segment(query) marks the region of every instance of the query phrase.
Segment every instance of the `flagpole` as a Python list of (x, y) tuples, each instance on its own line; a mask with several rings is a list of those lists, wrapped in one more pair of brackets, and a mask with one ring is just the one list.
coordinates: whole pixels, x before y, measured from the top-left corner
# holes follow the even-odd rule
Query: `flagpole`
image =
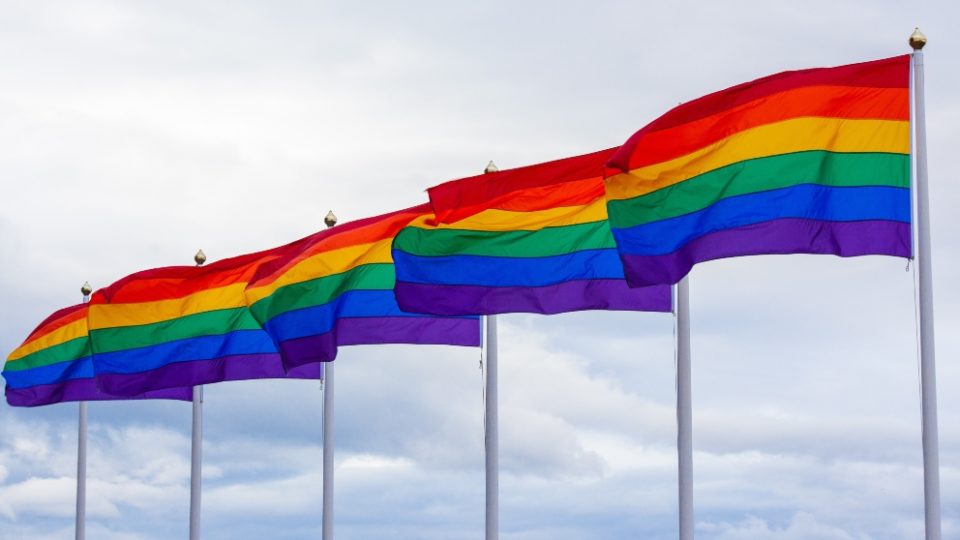
[(334, 473), (333, 429), (334, 419), (334, 362), (326, 362), (323, 366), (323, 452), (322, 464), (323, 471), (322, 482), (322, 540), (333, 540), (333, 503), (334, 495), (333, 491)]
[(924, 473), (925, 540), (941, 540), (941, 532), (937, 409), (933, 299), (930, 236), (930, 225), (924, 93), (924, 69), (922, 49), (928, 40), (917, 28), (909, 39), (909, 44), (913, 49), (912, 60), (914, 79), (913, 84), (916, 174), (917, 214), (917, 261), (919, 273), (919, 300), (920, 322), (922, 438)]
[(692, 540), (694, 536), (693, 483), (692, 444), (692, 419), (690, 329), (689, 308), (689, 288), (688, 277), (684, 277), (676, 286), (676, 321), (677, 329), (676, 336), (677, 358), (676, 375), (678, 476), (679, 532), (679, 540)]
[[(334, 540), (333, 530), (334, 478), (334, 361), (323, 363), (323, 426), (322, 430), (323, 444), (322, 473), (322, 540)], [(336, 225), (337, 219), (333, 212), (329, 211), (323, 220), (328, 229)]]
[[(75, 524), (75, 540), (85, 540), (86, 483), (87, 455), (87, 401), (80, 401), (78, 405), (78, 442), (76, 507)], [(92, 288), (86, 281), (81, 288), (84, 303), (88, 303)]]
[[(485, 540), (497, 540), (499, 536), (499, 445), (498, 422), (498, 358), (497, 319), (496, 315), (486, 315), (486, 356), (487, 370), (485, 400), (485, 423), (484, 427), (485, 437), (485, 474), (486, 478), (485, 489)], [(498, 168), (491, 159), (484, 170), (484, 174), (499, 172)]]
[(499, 455), (498, 422), (498, 355), (497, 332), (497, 315), (486, 315), (486, 358), (487, 366), (485, 416), (485, 460), (486, 482), (486, 519), (485, 524), (486, 540), (498, 540), (499, 513), (498, 492)]
[[(191, 452), (191, 474), (189, 540), (199, 540), (200, 533), (202, 453), (202, 418), (203, 388), (200, 384), (193, 387), (192, 402), (192, 429)], [(193, 259), (198, 267), (204, 264), (207, 258), (202, 250), (198, 250)]]
[(203, 387), (198, 385), (193, 387), (192, 402), (192, 430), (191, 453), (191, 476), (190, 499), (190, 515), (189, 536), (190, 540), (198, 540), (200, 536), (201, 481), (202, 443), (202, 417)]

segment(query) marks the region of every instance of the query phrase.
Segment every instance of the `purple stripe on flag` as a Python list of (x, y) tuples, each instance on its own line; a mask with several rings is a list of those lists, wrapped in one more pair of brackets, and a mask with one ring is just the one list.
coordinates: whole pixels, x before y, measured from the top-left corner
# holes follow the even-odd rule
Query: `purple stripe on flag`
[(197, 385), (236, 380), (291, 378), (298, 379), (319, 379), (323, 371), (320, 364), (307, 364), (286, 372), (280, 359), (280, 355), (275, 353), (226, 356), (209, 360), (177, 362), (165, 365), (160, 368), (139, 373), (127, 374), (104, 373), (98, 376), (102, 390), (117, 395), (131, 395), (139, 393), (146, 388), (190, 387)]
[(397, 281), (395, 291), (399, 305), (404, 311), (442, 315), (481, 315), (518, 312), (550, 314), (593, 309), (634, 311), (671, 312), (671, 292), (668, 286), (659, 286), (636, 289), (629, 288), (624, 280), (597, 280), (570, 281), (541, 287), (493, 287), (462, 285), (436, 285)]
[(188, 401), (192, 399), (192, 388), (174, 388), (153, 391), (138, 395), (124, 397), (108, 394), (98, 389), (93, 378), (75, 379), (67, 382), (41, 385), (16, 389), (6, 387), (6, 398), (9, 405), (27, 407), (46, 405), (63, 402), (145, 399), (167, 399)]
[(328, 332), (322, 334), (298, 338), (281, 342), (278, 347), (282, 357), (283, 365), (287, 370), (291, 370), (299, 366), (335, 360), (337, 352), (334, 332)]
[(698, 237), (671, 254), (652, 256), (622, 254), (628, 284), (637, 287), (676, 283), (686, 275), (696, 263), (730, 257), (767, 254), (830, 254), (845, 257), (872, 255), (911, 256), (911, 232), (909, 223), (880, 220), (841, 222), (799, 219), (781, 219), (717, 232)]
[(331, 361), (336, 358), (337, 345), (390, 344), (426, 344), (476, 346), (480, 346), (480, 319), (467, 319), (455, 318), (447, 319), (412, 317), (364, 317), (338, 319), (335, 331), (284, 341), (279, 344), (284, 364), (289, 370), (311, 363)]
[(337, 328), (337, 341), (339, 345), (388, 344), (431, 344), (465, 346), (480, 346), (480, 318), (451, 318), (447, 319), (415, 317), (371, 317), (340, 319)]

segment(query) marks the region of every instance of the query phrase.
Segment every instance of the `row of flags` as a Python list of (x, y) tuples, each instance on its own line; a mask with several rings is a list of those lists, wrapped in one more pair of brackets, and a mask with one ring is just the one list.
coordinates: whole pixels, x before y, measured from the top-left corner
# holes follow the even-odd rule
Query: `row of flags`
[(480, 345), (480, 315), (520, 312), (550, 314), (589, 309), (671, 312), (671, 289), (696, 263), (724, 257), (786, 253), (911, 256), (909, 55), (859, 64), (784, 73), (750, 82), (682, 104), (637, 132), (623, 146), (579, 156), (447, 182), (430, 189), (427, 204), (331, 228), (279, 248), (198, 266), (165, 267), (134, 274), (94, 293), (89, 303), (61, 310), (42, 323), (8, 358), (3, 371), (8, 403), (23, 407), (78, 400), (145, 398), (189, 399), (191, 386), (230, 380), (285, 377), (320, 378), (322, 363), (336, 359), (338, 346), (385, 343)]
[(480, 346), (480, 322), (478, 316), (442, 317), (400, 311), (393, 294), (394, 267), (390, 258), (390, 244), (398, 229), (425, 211), (427, 205), (330, 228), (279, 248), (218, 261), (208, 265), (167, 267), (135, 273), (95, 292), (88, 302), (61, 311), (47, 319), (9, 356), (4, 368), (7, 402), (16, 406), (35, 406), (67, 401), (155, 398), (192, 400), (192, 386), (235, 380), (274, 378), (321, 379), (322, 363), (336, 359), (339, 346), (390, 343), (435, 344)]

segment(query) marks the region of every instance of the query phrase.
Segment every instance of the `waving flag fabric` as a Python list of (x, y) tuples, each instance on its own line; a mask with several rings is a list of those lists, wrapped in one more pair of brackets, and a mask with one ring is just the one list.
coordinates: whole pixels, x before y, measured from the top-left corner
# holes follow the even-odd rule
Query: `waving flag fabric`
[(17, 405), (40, 405), (59, 401), (159, 397), (190, 400), (192, 386), (223, 381), (266, 378), (321, 378), (323, 361), (334, 360), (339, 345), (402, 343), (480, 346), (479, 317), (440, 317), (401, 312), (393, 295), (394, 271), (389, 247), (397, 230), (428, 210), (426, 205), (340, 226), (272, 250), (222, 260), (202, 267), (190, 266), (160, 268), (136, 273), (94, 293), (89, 303), (61, 310), (44, 322), (8, 360), (4, 369), (9, 403)]
[[(7, 383), (5, 392), (7, 401), (11, 406), (37, 406), (61, 402), (121, 399), (117, 396), (104, 393), (98, 389), (94, 376), (87, 320), (87, 304), (80, 304), (57, 311), (41, 323), (26, 339), (23, 344), (10, 354), (4, 366), (3, 375)], [(123, 397), (122, 399), (147, 398), (189, 400), (193, 397), (191, 388), (180, 387)]]
[(611, 158), (609, 164), (616, 171), (606, 179), (609, 218), (629, 283), (635, 286), (677, 282), (698, 262), (727, 257), (760, 254), (813, 253), (853, 256), (873, 254), (909, 257), (911, 253), (909, 90), (909, 59), (908, 55), (860, 64), (782, 73), (740, 85), (682, 104), (637, 132)]
[(292, 246), (280, 257), (262, 266), (244, 293), (254, 316), (274, 340), (288, 368), (313, 362), (334, 360), (338, 346), (393, 343), (480, 346), (480, 325), (478, 317), (434, 317), (405, 312), (400, 309), (393, 294), (395, 272), (390, 250), (391, 242), (398, 231), (412, 220), (429, 211), (427, 204), (380, 216), (356, 221), (317, 233)]
[(191, 266), (168, 267), (136, 273), (94, 293), (89, 304), (89, 324), (95, 371), (103, 391), (119, 395), (132, 395), (151, 389), (204, 384), (223, 381), (268, 378), (321, 378), (320, 365), (289, 372), (285, 370), (273, 341), (251, 314), (245, 302), (244, 290), (259, 266), (279, 256), (284, 248), (277, 249), (222, 260), (203, 267)]
[(668, 311), (672, 308), (669, 288), (628, 289), (607, 220), (603, 188), (604, 164), (614, 151), (607, 150), (581, 156), (449, 182), (429, 190), (433, 213), (421, 216), (398, 233), (392, 249), (397, 271), (396, 297), (401, 308), (410, 311), (447, 315), (522, 312), (548, 314), (591, 309), (654, 311)]

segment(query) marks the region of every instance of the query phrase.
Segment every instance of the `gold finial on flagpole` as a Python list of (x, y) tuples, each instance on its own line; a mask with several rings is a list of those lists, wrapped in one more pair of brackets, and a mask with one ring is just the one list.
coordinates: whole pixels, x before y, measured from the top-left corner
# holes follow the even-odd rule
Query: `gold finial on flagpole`
[(84, 297), (89, 296), (92, 292), (92, 288), (88, 281), (85, 281), (81, 288), (81, 292)]
[(926, 45), (927, 41), (927, 37), (923, 33), (919, 31), (919, 27), (916, 27), (914, 31), (910, 36), (908, 40), (909, 45), (915, 50), (920, 50)]
[(201, 266), (206, 262), (207, 258), (206, 254), (205, 254), (201, 248), (194, 256), (194, 260), (197, 266)]
[(490, 160), (484, 170), (484, 173), (487, 174), (492, 173), (499, 172), (499, 168), (496, 166), (492, 160)]
[(324, 218), (324, 222), (327, 228), (331, 228), (336, 225), (338, 220), (335, 214), (330, 210)]

